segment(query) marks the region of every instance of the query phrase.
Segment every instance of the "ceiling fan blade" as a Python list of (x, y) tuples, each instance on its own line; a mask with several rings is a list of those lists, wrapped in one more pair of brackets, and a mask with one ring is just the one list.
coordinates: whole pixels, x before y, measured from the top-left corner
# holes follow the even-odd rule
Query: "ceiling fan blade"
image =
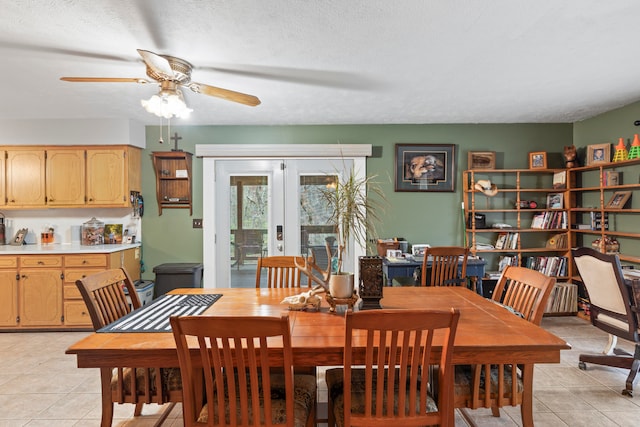
[(254, 96), (226, 89), (211, 86), (193, 82), (187, 85), (194, 93), (201, 93), (210, 96), (222, 98), (231, 101), (251, 106), (258, 106), (261, 102), (258, 98)]
[(62, 77), (59, 79), (63, 81), (74, 82), (112, 82), (135, 83), (139, 83), (143, 84), (152, 82), (142, 78), (115, 78), (107, 77), (103, 78), (99, 77)]
[(140, 55), (147, 66), (156, 74), (165, 79), (169, 79), (169, 80), (174, 78), (174, 72), (170, 65), (169, 61), (162, 56), (152, 52), (146, 50), (138, 49), (136, 50)]

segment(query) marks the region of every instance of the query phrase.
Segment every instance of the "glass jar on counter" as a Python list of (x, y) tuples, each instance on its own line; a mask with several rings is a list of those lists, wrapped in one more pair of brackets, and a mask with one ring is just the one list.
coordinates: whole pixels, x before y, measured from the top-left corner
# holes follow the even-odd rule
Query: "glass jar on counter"
[(81, 237), (81, 245), (99, 245), (104, 244), (104, 222), (100, 221), (93, 217), (88, 221), (82, 224)]

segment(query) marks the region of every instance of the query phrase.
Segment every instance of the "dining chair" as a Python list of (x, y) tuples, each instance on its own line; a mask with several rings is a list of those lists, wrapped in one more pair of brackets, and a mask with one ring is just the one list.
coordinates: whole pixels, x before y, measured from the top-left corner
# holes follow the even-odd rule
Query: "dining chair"
[[(430, 247), (426, 248), (421, 269), (421, 286), (460, 286), (466, 284), (466, 269), (469, 252), (469, 248), (465, 247), (451, 246), (442, 246), (438, 247)], [(427, 266), (430, 260), (432, 265)], [(460, 259), (462, 262), (459, 267)]]
[[(197, 316), (171, 317), (170, 321), (176, 343), (183, 384), (183, 419), (185, 427), (200, 426), (264, 426), (311, 427), (315, 422), (316, 380), (314, 376), (294, 374), (289, 319), (287, 312), (280, 317), (236, 316)], [(201, 381), (204, 373), (204, 387)], [(257, 415), (261, 420), (254, 420)]]
[[(519, 365), (515, 364), (458, 365), (455, 369), (455, 407), (472, 409), (483, 408), (491, 408), (493, 416), (500, 417), (499, 408), (505, 406), (521, 406), (523, 426), (533, 426), (532, 409), (533, 364)], [(494, 290), (491, 300), (512, 313), (538, 326), (542, 319), (547, 300), (557, 280), (537, 271), (523, 267), (507, 266), (503, 272)]]
[[(287, 288), (307, 286), (307, 283), (303, 283), (302, 278), (307, 276), (302, 276), (300, 269), (296, 267), (295, 260), (296, 256), (270, 256), (266, 257), (259, 257), (256, 270), (256, 289), (261, 287), (262, 270), (265, 269), (267, 278), (266, 283), (266, 288)], [(297, 257), (299, 262), (303, 262), (303, 257)]]
[[(452, 352), (459, 314), (458, 309), (446, 310), (399, 310), (383, 309), (346, 313), (344, 357), (344, 367), (326, 370), (326, 379), (328, 390), (328, 426), (387, 426), (391, 425), (414, 426), (435, 425), (454, 426)], [(434, 359), (440, 368), (433, 370)]]
[[(580, 354), (579, 359), (579, 367), (584, 370), (587, 363), (617, 367), (630, 370), (622, 394), (633, 396), (633, 387), (636, 375), (640, 366), (640, 331), (639, 327), (640, 297), (640, 284), (638, 280), (631, 281), (630, 286), (626, 284), (618, 256), (601, 253), (591, 248), (578, 248), (572, 250), (573, 258), (588, 295), (590, 307), (590, 320), (593, 325), (609, 334), (608, 344), (601, 354)], [(618, 337), (635, 343), (634, 355), (616, 347)]]
[[(154, 425), (161, 425), (174, 407), (176, 402), (182, 401), (180, 370), (175, 368), (112, 367), (114, 368), (101, 368), (102, 413), (101, 426), (108, 427), (112, 426), (114, 404), (135, 403), (134, 415), (139, 416), (145, 403), (170, 404)], [(141, 305), (136, 289), (130, 277), (124, 268), (118, 268), (95, 273), (76, 281), (77, 286), (88, 309), (94, 330), (98, 330), (126, 315)], [(128, 294), (129, 302), (124, 292), (125, 288)]]

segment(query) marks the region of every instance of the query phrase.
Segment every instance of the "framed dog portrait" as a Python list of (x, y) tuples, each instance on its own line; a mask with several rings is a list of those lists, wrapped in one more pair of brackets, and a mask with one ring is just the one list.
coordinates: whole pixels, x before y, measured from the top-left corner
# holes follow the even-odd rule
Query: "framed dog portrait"
[(419, 192), (451, 192), (455, 191), (454, 179), (455, 175), (455, 144), (395, 144), (395, 191), (400, 192), (414, 191)]
[(606, 143), (600, 144), (588, 145), (587, 150), (586, 161), (586, 165), (594, 165), (598, 164), (609, 163), (611, 158), (611, 144)]

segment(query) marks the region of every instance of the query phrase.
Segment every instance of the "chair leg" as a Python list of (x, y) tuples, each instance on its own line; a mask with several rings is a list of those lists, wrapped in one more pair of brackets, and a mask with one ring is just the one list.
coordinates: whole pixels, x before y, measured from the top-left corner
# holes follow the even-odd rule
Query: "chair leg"
[(491, 407), (492, 415), (495, 417), (500, 417), (500, 408), (496, 405), (495, 405)]
[(635, 349), (633, 362), (631, 366), (630, 371), (625, 384), (625, 390), (622, 391), (622, 394), (627, 395), (631, 397), (633, 396), (633, 387), (637, 373), (640, 368), (640, 344), (636, 344)]
[(143, 404), (142, 402), (135, 403), (134, 416), (140, 416), (142, 412)]

